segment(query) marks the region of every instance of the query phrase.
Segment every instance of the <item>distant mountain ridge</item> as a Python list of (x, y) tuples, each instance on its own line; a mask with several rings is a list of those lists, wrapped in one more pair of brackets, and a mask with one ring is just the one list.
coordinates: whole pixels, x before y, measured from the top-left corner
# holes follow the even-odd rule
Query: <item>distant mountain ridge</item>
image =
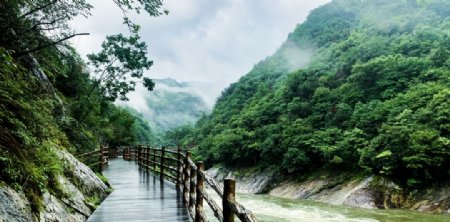
[(120, 102), (120, 104), (135, 110), (144, 120), (148, 121), (153, 130), (157, 132), (163, 132), (187, 124), (193, 124), (201, 117), (210, 111), (215, 99), (223, 88), (216, 83), (188, 82), (183, 82), (170, 78), (165, 78), (161, 79), (154, 79), (155, 84), (155, 88), (151, 93), (143, 89), (139, 89), (130, 95), (130, 101), (126, 102)]
[(183, 88), (189, 86), (190, 83), (188, 82), (178, 82), (177, 80), (170, 78), (165, 78), (161, 79), (154, 79), (154, 81), (157, 85), (162, 84), (171, 87), (176, 87)]
[(216, 81), (217, 82), (211, 82), (189, 81), (178, 81), (172, 78), (165, 78), (161, 79), (153, 79), (156, 84), (155, 89), (165, 89), (171, 91), (175, 91), (184, 92), (195, 95), (201, 97), (208, 107), (208, 110), (211, 110), (215, 103), (217, 99), (228, 84), (229, 83)]

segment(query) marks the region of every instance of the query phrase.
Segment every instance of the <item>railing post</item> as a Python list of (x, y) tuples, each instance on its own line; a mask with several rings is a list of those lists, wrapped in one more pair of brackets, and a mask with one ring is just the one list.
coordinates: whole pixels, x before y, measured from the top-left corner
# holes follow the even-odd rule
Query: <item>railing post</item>
[(140, 153), (139, 156), (139, 160), (141, 163), (141, 167), (144, 167), (145, 151), (144, 147), (139, 146)]
[(189, 210), (192, 209), (195, 211), (195, 206), (196, 184), (196, 180), (195, 182), (196, 176), (196, 171), (193, 167), (189, 165), (190, 173), (190, 181), (189, 204)]
[(103, 146), (102, 150), (100, 151), (103, 159), (103, 170), (104, 168), (108, 163), (108, 158), (107, 160), (108, 156), (107, 154), (108, 148), (108, 147)]
[(147, 149), (146, 160), (146, 170), (149, 171), (150, 169), (150, 165), (149, 167), (150, 163), (150, 147), (151, 146), (147, 145)]
[(142, 163), (142, 151), (141, 147), (142, 149), (141, 145), (137, 145), (135, 151), (135, 162), (138, 162), (138, 165), (141, 165)]
[(140, 158), (140, 154), (141, 150), (138, 144), (137, 146), (136, 144), (135, 149), (135, 161), (139, 164), (137, 165), (141, 166)]
[(143, 145), (140, 145), (139, 148), (141, 153), (140, 154), (141, 167), (142, 165), (143, 167), (145, 155), (145, 150)]
[(195, 213), (195, 222), (203, 222), (204, 220), (201, 215), (202, 215), (203, 211), (203, 197), (202, 192), (204, 188), (204, 179), (202, 175), (202, 171), (204, 170), (204, 166), (203, 162), (199, 162), (196, 164), (197, 168), (197, 174), (196, 193)]
[(161, 150), (161, 154), (160, 167), (160, 180), (163, 181), (164, 179), (164, 159), (165, 151), (165, 147), (163, 146)]
[(156, 159), (156, 152), (157, 154), (156, 148), (154, 148), (153, 153), (154, 154), (153, 159), (153, 169), (155, 173), (156, 171), (157, 164)]
[(142, 156), (141, 158), (142, 166), (144, 169), (145, 171), (146, 169), (146, 164), (147, 152), (145, 147), (143, 145), (142, 148)]
[(102, 172), (103, 170), (103, 147), (101, 144), (99, 151), (99, 162), (100, 160), (99, 168), (99, 172)]
[(234, 202), (235, 200), (235, 181), (232, 179), (225, 179), (224, 182), (224, 190), (222, 200), (223, 218), (223, 222), (234, 222), (234, 215), (229, 205), (229, 202)]
[(142, 146), (140, 146), (140, 157), (141, 167), (144, 167), (145, 159), (146, 152), (144, 147)]
[(181, 163), (182, 165), (181, 160), (182, 162), (181, 155), (181, 149), (179, 146), (177, 149), (177, 168), (176, 179), (177, 177), (176, 186), (177, 190), (180, 189), (181, 181), (181, 172), (180, 174), (181, 168)]
[(184, 160), (184, 165), (183, 172), (184, 170), (183, 187), (183, 203), (188, 204), (189, 202), (189, 182), (190, 180), (189, 175), (190, 171), (189, 170), (190, 168), (189, 161), (191, 154), (188, 150), (186, 153), (186, 156)]

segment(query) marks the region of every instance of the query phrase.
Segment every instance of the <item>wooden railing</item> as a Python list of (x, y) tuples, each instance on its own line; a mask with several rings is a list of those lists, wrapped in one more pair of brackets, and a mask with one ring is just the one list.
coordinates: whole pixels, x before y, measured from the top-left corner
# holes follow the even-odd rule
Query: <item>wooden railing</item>
[[(186, 206), (193, 221), (198, 222), (207, 221), (203, 208), (204, 199), (212, 210), (216, 218), (222, 222), (234, 222), (235, 214), (242, 222), (256, 222), (256, 219), (251, 212), (235, 200), (235, 181), (232, 179), (225, 179), (223, 185), (223, 190), (217, 182), (205, 172), (203, 162), (194, 163), (191, 158), (191, 153), (188, 151), (183, 153), (181, 149), (172, 150), (163, 148), (162, 149), (139, 146), (135, 149), (136, 159), (140, 167), (147, 171), (152, 172), (160, 176), (160, 180), (169, 180), (175, 183), (177, 188), (183, 191), (183, 202)], [(217, 193), (222, 200), (221, 204), (216, 203), (210, 195), (206, 191), (204, 187), (205, 182)], [(128, 150), (131, 156), (132, 149)]]
[(117, 148), (113, 148), (111, 149), (112, 148), (108, 149), (108, 157), (111, 158), (117, 158), (119, 155), (119, 149)]
[(129, 160), (127, 161), (134, 160), (136, 159), (136, 149), (133, 149), (129, 147), (126, 148), (122, 150), (123, 154), (122, 153), (124, 160)]
[(104, 168), (108, 163), (109, 159), (109, 152), (108, 147), (100, 146), (100, 149), (85, 153), (74, 156), (93, 169), (95, 168), (93, 167), (98, 167), (99, 172), (102, 172)]

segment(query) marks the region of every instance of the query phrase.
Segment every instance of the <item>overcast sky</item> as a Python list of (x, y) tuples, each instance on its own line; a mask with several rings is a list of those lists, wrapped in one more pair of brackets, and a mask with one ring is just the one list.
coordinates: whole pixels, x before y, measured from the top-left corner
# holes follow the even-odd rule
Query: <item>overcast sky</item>
[[(164, 0), (164, 7), (170, 11), (169, 15), (153, 18), (145, 15), (131, 16), (135, 21), (142, 26), (142, 37), (149, 47), (149, 57), (154, 61), (154, 65), (145, 75), (151, 78), (162, 78), (169, 77), (182, 81), (221, 82), (224, 87), (230, 83), (236, 81), (250, 70), (254, 64), (275, 52), (297, 24), (303, 22), (310, 11), (315, 8), (330, 1), (328, 0)], [(122, 23), (121, 11), (110, 0), (90, 0), (93, 7), (92, 16), (87, 19), (79, 18), (72, 22), (73, 28), (78, 32), (89, 32), (90, 36), (77, 37), (72, 40), (73, 45), (83, 56), (89, 53), (99, 51), (101, 43), (107, 34), (129, 33)]]

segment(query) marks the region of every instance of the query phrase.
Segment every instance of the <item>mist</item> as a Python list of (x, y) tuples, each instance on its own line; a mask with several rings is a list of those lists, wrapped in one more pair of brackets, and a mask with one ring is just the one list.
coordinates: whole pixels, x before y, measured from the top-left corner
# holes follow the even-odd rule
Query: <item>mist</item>
[[(313, 1), (303, 0), (296, 1), (284, 0), (279, 1), (271, 0), (263, 1), (251, 0), (247, 1), (237, 0), (224, 1), (165, 0), (164, 5), (170, 11), (169, 15), (153, 18), (143, 15), (133, 15), (133, 19), (142, 26), (142, 38), (149, 47), (149, 58), (155, 62), (149, 71), (145, 71), (144, 76), (157, 80), (168, 78), (174, 79), (181, 84), (186, 83), (183, 87), (172, 87), (156, 82), (155, 92), (150, 92), (138, 84), (134, 92), (128, 94), (129, 102), (118, 101), (119, 105), (130, 107), (146, 116), (146, 120), (150, 122), (155, 119), (154, 104), (149, 103), (149, 99), (157, 92), (185, 93), (200, 98), (205, 107), (202, 111), (209, 112), (224, 89), (250, 71), (257, 62), (274, 53), (286, 40), (290, 31), (303, 22), (311, 10), (330, 1), (326, 0)], [(127, 33), (126, 27), (119, 25), (106, 28), (105, 24), (121, 24), (120, 12), (111, 1), (93, 1), (89, 2), (94, 6), (90, 20), (79, 18), (73, 21), (72, 25), (77, 32), (90, 32), (91, 36), (84, 38), (73, 38), (72, 43), (77, 50), (85, 58), (87, 54), (100, 50), (100, 45), (106, 35), (121, 33)], [(283, 57), (292, 70), (305, 66), (309, 61), (312, 51), (298, 47), (293, 44), (281, 52)]]

